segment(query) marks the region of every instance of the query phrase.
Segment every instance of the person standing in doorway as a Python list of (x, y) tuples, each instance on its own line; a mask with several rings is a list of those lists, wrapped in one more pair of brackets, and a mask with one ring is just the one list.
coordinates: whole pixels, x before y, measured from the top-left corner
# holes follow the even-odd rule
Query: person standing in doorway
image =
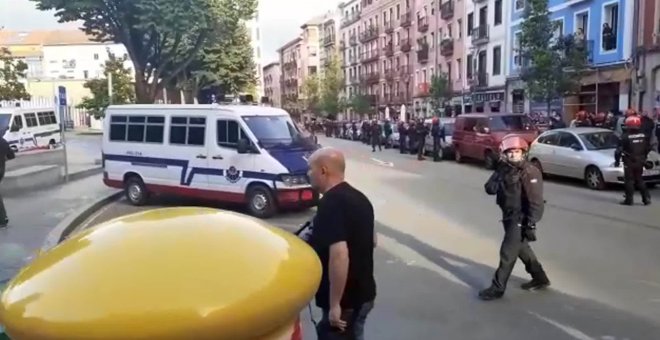
[[(3, 128), (5, 129), (0, 130), (0, 183), (5, 176), (6, 161), (11, 160), (15, 158), (15, 154), (13, 150), (3, 136), (4, 136), (8, 128)], [(0, 195), (0, 228), (4, 228), (8, 226), (9, 219), (6, 211), (2, 197)]]
[(319, 256), (323, 268), (321, 281), (315, 298), (316, 304), (322, 311), (322, 318), (316, 327), (319, 340), (347, 339), (363, 340), (366, 319), (373, 307), (376, 294), (376, 285), (373, 270), (373, 255), (376, 244), (374, 229), (374, 209), (368, 198), (364, 194), (347, 183), (344, 178), (345, 168), (345, 159), (341, 151), (331, 148), (322, 148), (313, 153), (309, 160), (309, 176), (311, 185), (323, 195), (318, 205), (316, 214), (312, 221), (310, 235), (306, 238)]

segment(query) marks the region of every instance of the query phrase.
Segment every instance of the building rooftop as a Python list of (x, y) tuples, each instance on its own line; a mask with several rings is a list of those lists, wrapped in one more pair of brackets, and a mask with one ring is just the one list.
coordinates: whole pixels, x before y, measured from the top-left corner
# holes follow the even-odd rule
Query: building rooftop
[(317, 26), (322, 25), (326, 18), (326, 15), (319, 15), (309, 20), (302, 25), (301, 28), (302, 29), (306, 28), (308, 26)]
[(281, 64), (277, 61), (269, 63), (264, 66), (263, 67), (264, 70), (275, 66), (279, 66)]
[(99, 44), (99, 42), (93, 41), (92, 37), (77, 29), (70, 29), (66, 30), (44, 30), (22, 31), (0, 30), (0, 46), (15, 46), (36, 45), (45, 46), (68, 45)]
[(301, 37), (296, 37), (296, 38), (290, 41), (278, 49), (277, 51), (280, 52), (284, 50), (289, 47), (294, 45), (303, 40), (302, 39)]

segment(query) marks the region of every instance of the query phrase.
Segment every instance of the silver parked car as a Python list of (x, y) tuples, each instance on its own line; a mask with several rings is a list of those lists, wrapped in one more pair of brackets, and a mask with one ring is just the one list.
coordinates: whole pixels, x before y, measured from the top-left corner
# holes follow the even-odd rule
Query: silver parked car
[[(555, 175), (574, 178), (583, 179), (588, 187), (595, 190), (603, 189), (607, 183), (623, 183), (623, 166), (614, 167), (614, 153), (620, 139), (612, 131), (607, 129), (586, 127), (573, 128), (557, 129), (544, 132), (532, 143), (529, 153), (529, 159), (545, 174)], [(643, 175), (646, 182), (653, 185), (660, 182), (660, 154), (651, 151)]]
[[(449, 157), (453, 157), (453, 153), (454, 151), (452, 138), (454, 129), (455, 118), (445, 117), (439, 118), (439, 122), (445, 133), (445, 141), (441, 143), (441, 147), (439, 151), (439, 158), (444, 159)], [(433, 139), (429, 132), (425, 139), (425, 149), (426, 153), (431, 154), (433, 149)], [(428, 120), (424, 123), (428, 125), (430, 132), (432, 120)]]

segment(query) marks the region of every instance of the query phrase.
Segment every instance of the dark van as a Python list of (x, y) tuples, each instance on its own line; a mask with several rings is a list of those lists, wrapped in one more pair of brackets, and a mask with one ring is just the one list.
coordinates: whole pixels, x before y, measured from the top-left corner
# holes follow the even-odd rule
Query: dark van
[(504, 136), (511, 134), (519, 135), (525, 139), (530, 144), (537, 136), (539, 132), (532, 122), (527, 116), (518, 114), (486, 114), (477, 113), (473, 114), (464, 114), (456, 117), (453, 138), (455, 161), (460, 162), (467, 158), (483, 161), (488, 169), (493, 169), (499, 156), (499, 145)]

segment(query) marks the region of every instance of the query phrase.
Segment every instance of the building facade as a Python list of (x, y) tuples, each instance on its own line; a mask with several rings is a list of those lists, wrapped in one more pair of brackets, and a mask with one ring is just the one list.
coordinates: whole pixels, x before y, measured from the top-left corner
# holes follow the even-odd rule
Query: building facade
[(301, 79), (302, 73), (302, 63), (301, 59), (303, 46), (301, 37), (298, 37), (286, 44), (278, 50), (279, 56), (279, 63), (281, 67), (280, 88), (280, 93), (281, 107), (287, 110), (291, 113), (300, 113), (301, 107), (299, 102), (302, 83)]
[[(567, 97), (553, 104), (551, 108), (563, 113), (567, 119), (580, 110), (595, 112), (623, 111), (631, 105), (631, 90), (633, 39), (633, 20), (636, 1), (622, 0), (576, 0), (570, 1), (550, 0), (548, 6), (552, 20), (557, 21), (560, 25), (555, 35), (572, 35), (578, 41), (582, 41), (588, 53), (589, 71), (582, 80), (582, 86), (578, 95)], [(536, 103), (525, 94), (522, 83), (515, 79), (525, 61), (518, 56), (516, 49), (520, 35), (520, 24), (523, 19), (525, 0), (516, 0), (510, 10), (511, 22), (509, 34), (513, 43), (509, 47), (510, 80), (507, 92), (507, 99), (513, 107), (525, 112), (546, 111), (546, 103)]]
[(635, 71), (633, 74), (633, 102), (632, 106), (638, 109), (647, 111), (654, 110), (660, 115), (660, 4), (655, 0), (639, 0), (634, 22), (639, 23), (638, 28), (635, 32), (635, 44), (637, 55), (634, 59), (635, 67)]
[(321, 72), (323, 72), (324, 68), (329, 64), (332, 58), (339, 58), (338, 52), (339, 50), (339, 44), (338, 40), (340, 20), (340, 15), (339, 11), (331, 11), (324, 17), (319, 36), (320, 54), (319, 56)]
[(279, 62), (273, 62), (263, 67), (263, 72), (262, 70), (263, 77), (262, 82), (264, 85), (264, 96), (268, 98), (268, 102), (274, 107), (281, 107), (281, 93), (280, 89), (281, 83), (280, 81), (281, 77), (281, 71)]
[[(339, 5), (339, 9), (341, 13), (339, 32), (340, 41), (339, 42), (340, 51), (342, 58), (342, 68), (344, 73), (345, 87), (342, 96), (349, 102), (359, 91), (359, 56), (360, 48), (358, 42), (358, 37), (361, 32), (360, 22), (361, 14), (361, 0), (352, 0)], [(347, 111), (347, 118), (352, 120), (357, 118), (350, 108)]]
[[(246, 26), (250, 35), (251, 45), (253, 53), (253, 59), (255, 66), (255, 75), (257, 80), (256, 87), (256, 93), (259, 98), (264, 96), (264, 88), (262, 70), (262, 49), (261, 36), (259, 16), (259, 8), (257, 8), (254, 18), (246, 22)], [(256, 97), (255, 100), (259, 100)]]

